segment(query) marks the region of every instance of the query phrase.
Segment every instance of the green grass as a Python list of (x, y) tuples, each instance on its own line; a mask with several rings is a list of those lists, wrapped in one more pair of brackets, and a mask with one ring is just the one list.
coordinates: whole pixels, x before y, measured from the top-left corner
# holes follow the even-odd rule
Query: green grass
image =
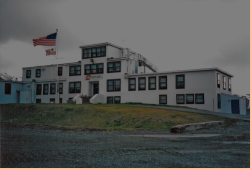
[(203, 122), (223, 120), (226, 123), (231, 123), (235, 121), (227, 118), (217, 116), (193, 113), (152, 108), (140, 107), (133, 107), (124, 105), (100, 104), (93, 105), (91, 104), (82, 105), (70, 104), (8, 104), (4, 105), (0, 105), (0, 122), (6, 122), (22, 124), (29, 124), (43, 126), (50, 126), (54, 128), (77, 129), (95, 129), (108, 130), (121, 129), (125, 130), (140, 129), (151, 129), (168, 130), (173, 126), (182, 124)]

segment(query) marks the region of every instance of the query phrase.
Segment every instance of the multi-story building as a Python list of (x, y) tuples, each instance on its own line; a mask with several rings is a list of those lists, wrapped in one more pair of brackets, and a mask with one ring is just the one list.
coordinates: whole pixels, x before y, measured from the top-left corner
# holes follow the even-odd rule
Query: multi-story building
[[(247, 110), (241, 105), (245, 102), (240, 97), (236, 98), (232, 95), (232, 90), (231, 81), (232, 75), (218, 68), (210, 68), (172, 71), (166, 72), (158, 72), (156, 67), (145, 58), (139, 54), (124, 48), (108, 43), (80, 46), (82, 53), (82, 57), (81, 61), (56, 65), (51, 65), (31, 67), (27, 67), (23, 68), (23, 90), (27, 90), (29, 86), (31, 89), (31, 102), (44, 103), (57, 102), (58, 97), (60, 103), (67, 103), (67, 101), (73, 99), (78, 103), (82, 103), (81, 97), (89, 97), (91, 103), (116, 103), (137, 102), (155, 104), (160, 104), (186, 106), (196, 108), (219, 112), (225, 112), (226, 109), (230, 113), (242, 113)], [(58, 78), (58, 86), (59, 96), (56, 89)]]

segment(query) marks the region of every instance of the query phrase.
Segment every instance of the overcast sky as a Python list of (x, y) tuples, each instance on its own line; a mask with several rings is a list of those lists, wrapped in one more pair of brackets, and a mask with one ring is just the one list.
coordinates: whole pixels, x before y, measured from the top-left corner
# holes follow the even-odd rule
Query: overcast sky
[(81, 51), (79, 46), (96, 43), (109, 42), (122, 47), (127, 47), (136, 52), (141, 54), (156, 65), (160, 71), (167, 71), (217, 67), (228, 72), (234, 76), (232, 80), (232, 90), (233, 94), (245, 95), (249, 92), (250, 67), (249, 10), (249, 0), (125, 0), (121, 1), (115, 0), (68, 0), (64, 1), (54, 0), (20, 0), (0, 0), (0, 72), (7, 72), (9, 75), (22, 77), (22, 67), (25, 67), (48, 64), (55, 64), (56, 62), (52, 56), (45, 56), (45, 50), (50, 47), (36, 46), (35, 48), (31, 40), (54, 33), (58, 28), (58, 52), (60, 58), (59, 63), (75, 62), (81, 60)]

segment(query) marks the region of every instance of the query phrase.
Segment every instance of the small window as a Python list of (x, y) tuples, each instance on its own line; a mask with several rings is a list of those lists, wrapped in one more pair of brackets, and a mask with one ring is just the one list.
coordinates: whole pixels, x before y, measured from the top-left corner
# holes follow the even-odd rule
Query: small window
[(63, 94), (63, 83), (59, 83), (59, 94)]
[(36, 69), (36, 75), (37, 79), (39, 77), (41, 77), (41, 69)]
[(41, 99), (36, 99), (36, 103), (41, 103)]
[(82, 51), (83, 55), (82, 57), (83, 59), (92, 58), (101, 57), (106, 56), (106, 48), (104, 45), (103, 47), (99, 47), (95, 48), (84, 49), (82, 50), (83, 52)]
[(138, 78), (138, 90), (145, 90), (146, 88), (146, 78), (144, 77), (140, 77), (142, 78)]
[(31, 70), (26, 70), (26, 78), (31, 78)]
[(44, 95), (48, 95), (49, 85), (48, 84), (44, 84), (43, 87), (43, 93)]
[(217, 73), (217, 87), (220, 88), (220, 75), (221, 74)]
[(55, 98), (50, 98), (50, 103), (55, 103)]
[(115, 79), (117, 80), (107, 80), (107, 92), (116, 91), (120, 91), (121, 89), (121, 80), (119, 79)]
[(176, 103), (179, 104), (184, 104), (185, 102), (184, 103), (185, 97), (185, 95), (183, 94), (177, 94), (176, 97)]
[(118, 96), (115, 96), (114, 98), (114, 102), (115, 104), (119, 104), (120, 102), (120, 98), (122, 97)]
[(195, 94), (195, 103), (198, 104), (204, 104), (204, 94)]
[(69, 74), (70, 76), (81, 75), (81, 65), (77, 65), (79, 66), (70, 66), (69, 69)]
[(91, 64), (85, 65), (85, 75), (90, 74), (98, 74), (103, 73), (103, 63), (99, 63), (101, 64)]
[(223, 76), (223, 89), (226, 90), (226, 78), (227, 77)]
[(218, 105), (218, 109), (221, 109), (221, 95), (219, 94), (217, 94)]
[(69, 85), (69, 93), (80, 93), (81, 91), (81, 82), (70, 82)]
[(9, 83), (5, 83), (5, 94), (11, 94), (11, 84)]
[(186, 94), (186, 104), (194, 104), (194, 94)]
[(102, 47), (101, 50), (101, 56), (106, 56), (106, 47)]
[(62, 76), (63, 67), (62, 69), (62, 67), (58, 67), (58, 76)]
[(50, 94), (55, 94), (56, 90), (56, 84), (55, 83), (51, 83), (50, 86)]
[(107, 103), (109, 104), (113, 104), (113, 97), (107, 97)]
[(167, 95), (159, 95), (159, 104), (167, 104)]
[(167, 89), (167, 76), (159, 76), (159, 89)]
[(185, 87), (185, 75), (176, 75), (176, 89), (184, 89)]
[(149, 82), (148, 89), (151, 90), (156, 90), (156, 77), (149, 77), (148, 82)]
[(232, 79), (228, 78), (228, 90), (231, 91), (231, 80)]
[(62, 103), (62, 98), (60, 98), (59, 101), (59, 103)]
[(129, 82), (128, 80), (129, 84), (129, 91), (135, 91), (136, 89), (136, 78), (129, 78)]
[(36, 95), (41, 95), (42, 89), (42, 84), (37, 84), (36, 93)]
[(121, 62), (108, 62), (107, 65), (107, 73), (120, 72), (121, 72)]

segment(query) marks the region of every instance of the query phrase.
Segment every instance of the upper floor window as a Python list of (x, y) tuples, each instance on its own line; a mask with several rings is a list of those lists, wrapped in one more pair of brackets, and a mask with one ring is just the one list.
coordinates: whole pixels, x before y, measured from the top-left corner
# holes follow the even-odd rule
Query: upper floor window
[(69, 93), (80, 93), (81, 91), (81, 82), (69, 82)]
[(167, 95), (159, 95), (159, 104), (167, 104)]
[(232, 79), (228, 78), (228, 90), (231, 91), (231, 80)]
[(223, 89), (226, 90), (226, 78), (227, 77), (223, 76)]
[(186, 104), (194, 104), (194, 94), (186, 94)]
[(63, 94), (63, 83), (59, 83), (59, 94)]
[(104, 46), (105, 47), (100, 47), (85, 49), (83, 49), (83, 57), (82, 57), (83, 59), (90, 58), (101, 57), (106, 56), (106, 47)]
[(26, 78), (31, 78), (31, 70), (26, 70)]
[(121, 72), (121, 62), (108, 62), (107, 65), (108, 69), (107, 67), (107, 73), (117, 72)]
[(121, 89), (121, 80), (119, 79), (115, 79), (117, 80), (107, 80), (107, 92), (114, 91), (120, 91)]
[(198, 104), (204, 104), (204, 94), (195, 94), (195, 103)]
[(181, 89), (185, 88), (185, 75), (176, 75), (176, 89)]
[(79, 66), (70, 66), (69, 71), (69, 75), (72, 76), (77, 75), (81, 75), (81, 65), (77, 65)]
[(218, 109), (221, 109), (221, 95), (219, 94), (217, 94), (218, 105)]
[(62, 69), (62, 67), (58, 67), (58, 76), (62, 76), (63, 67)]
[(177, 94), (176, 97), (176, 103), (179, 104), (184, 104), (185, 102), (185, 95), (183, 94)]
[(41, 77), (41, 69), (36, 69), (36, 77)]
[(88, 74), (98, 74), (103, 73), (103, 63), (99, 63), (101, 64), (91, 64), (85, 65), (85, 75)]
[(55, 94), (56, 90), (56, 84), (55, 83), (51, 83), (50, 86), (50, 94)]
[(156, 77), (149, 77), (148, 81), (149, 83), (148, 87), (150, 91), (151, 90), (156, 90)]
[(41, 95), (42, 88), (42, 84), (37, 84), (36, 93), (36, 95)]
[(43, 87), (43, 94), (46, 95), (48, 94), (49, 86), (48, 84), (44, 84)]
[(145, 90), (146, 88), (146, 78), (144, 77), (140, 77), (142, 78), (138, 78), (138, 84), (139, 82), (138, 86), (138, 90)]
[(9, 83), (5, 83), (5, 94), (11, 94), (11, 84)]
[(220, 75), (221, 74), (217, 73), (217, 87), (220, 88)]
[(167, 89), (167, 76), (159, 76), (159, 89)]
[(136, 78), (129, 78), (129, 91), (135, 91), (136, 89)]

